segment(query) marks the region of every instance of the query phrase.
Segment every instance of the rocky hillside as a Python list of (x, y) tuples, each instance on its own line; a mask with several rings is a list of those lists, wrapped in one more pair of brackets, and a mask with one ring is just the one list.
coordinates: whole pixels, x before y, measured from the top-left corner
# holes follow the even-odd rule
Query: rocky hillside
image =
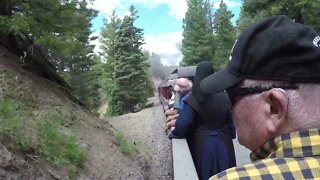
[(115, 136), (117, 134), (114, 128), (105, 121), (100, 120), (82, 107), (70, 100), (70, 95), (60, 86), (43, 78), (41, 78), (26, 70), (16, 63), (20, 58), (11, 53), (5, 47), (0, 47), (0, 179), (111, 179), (148, 179), (150, 170), (148, 161), (137, 151), (127, 154), (123, 153), (119, 141)]

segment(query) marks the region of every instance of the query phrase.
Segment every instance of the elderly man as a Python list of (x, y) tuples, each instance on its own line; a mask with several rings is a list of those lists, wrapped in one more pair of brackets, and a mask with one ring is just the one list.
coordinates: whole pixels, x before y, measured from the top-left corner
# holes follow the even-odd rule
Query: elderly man
[(177, 119), (179, 115), (179, 109), (181, 109), (184, 103), (182, 101), (185, 97), (191, 90), (192, 86), (192, 82), (189, 79), (185, 78), (180, 78), (176, 80), (175, 80), (173, 84), (173, 89), (175, 92), (175, 96), (173, 108), (174, 109), (170, 110), (172, 112), (167, 113), (168, 111), (164, 113), (168, 116), (167, 119), (167, 124), (166, 124), (169, 129), (172, 127), (174, 127)]
[(319, 96), (320, 88), (320, 38), (312, 28), (294, 22), (286, 16), (274, 16), (255, 23), (243, 31), (236, 42), (233, 49), (226, 68), (208, 77), (201, 82), (201, 89), (206, 93), (213, 93), (226, 90), (232, 107), (232, 111), (239, 141), (243, 145), (252, 151), (250, 157), (253, 163), (223, 171), (210, 179), (305, 179), (320, 179), (320, 100)]

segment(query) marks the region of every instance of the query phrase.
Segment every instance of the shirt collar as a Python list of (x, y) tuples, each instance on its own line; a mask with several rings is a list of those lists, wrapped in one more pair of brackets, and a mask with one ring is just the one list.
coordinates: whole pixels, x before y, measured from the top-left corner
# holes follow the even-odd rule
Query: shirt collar
[(255, 151), (250, 154), (251, 161), (255, 161), (260, 159), (271, 158), (290, 158), (309, 157), (320, 156), (320, 129), (307, 129), (309, 130), (296, 131), (284, 134), (273, 139), (267, 142), (261, 147)]

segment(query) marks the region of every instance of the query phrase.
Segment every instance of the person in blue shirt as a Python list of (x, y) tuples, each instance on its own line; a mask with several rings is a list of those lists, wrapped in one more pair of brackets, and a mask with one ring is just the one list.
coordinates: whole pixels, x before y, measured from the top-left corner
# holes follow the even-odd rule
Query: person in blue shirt
[(170, 128), (175, 126), (175, 123), (179, 115), (179, 111), (181, 110), (183, 105), (183, 101), (191, 91), (192, 85), (192, 81), (186, 78), (178, 78), (180, 79), (176, 79), (173, 84), (173, 89), (175, 93), (174, 103), (171, 114), (168, 113), (167, 122), (167, 127)]
[(235, 131), (230, 113), (228, 112), (229, 104), (224, 93), (219, 93), (211, 95), (202, 93), (200, 87), (200, 81), (214, 72), (212, 65), (208, 61), (203, 61), (197, 66), (192, 89), (192, 93), (186, 96), (182, 99), (181, 108), (178, 119), (175, 124), (175, 129), (169, 134), (169, 138), (186, 138), (189, 146), (198, 175), (200, 180), (207, 179), (213, 175), (218, 173), (226, 169), (236, 166), (236, 163), (232, 139), (235, 138)]

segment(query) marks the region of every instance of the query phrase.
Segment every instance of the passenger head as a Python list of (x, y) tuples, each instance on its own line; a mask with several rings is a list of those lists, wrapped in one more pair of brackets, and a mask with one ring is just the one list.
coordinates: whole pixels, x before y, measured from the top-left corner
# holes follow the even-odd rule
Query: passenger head
[(207, 61), (203, 61), (199, 63), (196, 68), (196, 71), (193, 83), (192, 92), (195, 97), (196, 97), (197, 101), (201, 103), (205, 101), (205, 94), (201, 91), (200, 86), (200, 84), (201, 80), (205, 78), (214, 73), (214, 69), (211, 63)]
[(179, 92), (183, 94), (187, 93), (191, 91), (193, 83), (192, 85), (192, 83), (189, 79), (185, 78), (180, 78), (176, 80), (175, 80), (173, 84), (173, 87), (174, 91)]
[(203, 91), (207, 93), (214, 93), (219, 91), (226, 90), (232, 105), (232, 111), (240, 143), (253, 151), (270, 139), (288, 132), (312, 128), (320, 128), (320, 99), (317, 94), (320, 89), (320, 38), (314, 30), (307, 26), (294, 22), (286, 16), (281, 15), (268, 18), (254, 23), (243, 31), (236, 42), (230, 56), (228, 64), (226, 68), (210, 76), (202, 81), (200, 86)]

